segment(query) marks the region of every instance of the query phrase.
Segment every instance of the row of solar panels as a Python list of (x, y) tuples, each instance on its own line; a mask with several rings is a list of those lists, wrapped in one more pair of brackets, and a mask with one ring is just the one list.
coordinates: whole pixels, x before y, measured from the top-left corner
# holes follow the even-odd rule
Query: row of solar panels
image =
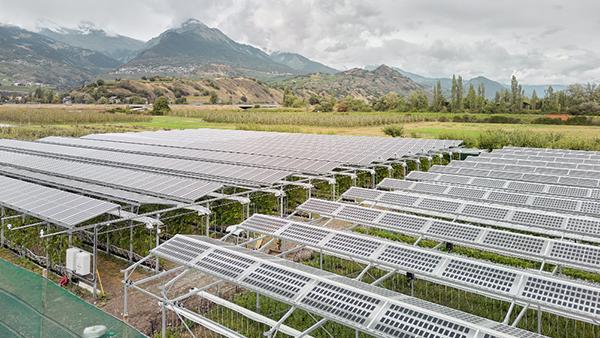
[(491, 151), (493, 152), (484, 152), (479, 155), (480, 156), (467, 158), (467, 160), (475, 160), (486, 162), (495, 162), (501, 160), (505, 163), (509, 164), (535, 166), (541, 166), (559, 168), (575, 169), (596, 171), (600, 170), (600, 160), (580, 159), (574, 159), (559, 157), (528, 155), (524, 155), (512, 153)]
[(490, 169), (465, 168), (434, 165), (428, 171), (436, 173), (453, 174), (463, 176), (467, 176), (484, 177), (494, 179), (506, 179), (516, 181), (521, 181), (529, 183), (537, 183), (557, 185), (572, 187), (579, 187), (596, 189), (600, 188), (599, 180), (594, 178), (584, 178), (550, 175), (531, 173), (526, 173)]
[(238, 228), (283, 240), (291, 241), (299, 245), (307, 246), (318, 251), (332, 253), (351, 260), (373, 265), (387, 270), (399, 272), (412, 272), (418, 277), (435, 283), (485, 295), (489, 297), (505, 301), (515, 301), (518, 305), (539, 307), (545, 311), (578, 320), (582, 320), (593, 323), (600, 318), (600, 286), (566, 279), (537, 271), (508, 267), (401, 243), (351, 232), (335, 230), (271, 216), (255, 214), (240, 224)]
[(466, 168), (485, 169), (519, 173), (532, 173), (542, 175), (555, 176), (571, 178), (578, 178), (597, 179), (599, 174), (597, 171), (589, 170), (566, 169), (562, 168), (554, 168), (543, 166), (520, 165), (506, 164), (502, 159), (498, 163), (494, 162), (484, 162), (479, 160), (475, 157), (469, 157), (473, 160), (468, 159), (464, 161), (453, 161), (447, 166), (458, 168)]
[(563, 149), (543, 148), (514, 147), (505, 147), (496, 151), (503, 151), (519, 153), (536, 154), (545, 155), (566, 157), (575, 158), (592, 158), (596, 157), (600, 158), (600, 152), (596, 151), (578, 150)]
[(270, 186), (289, 176), (293, 173), (286, 171), (225, 164), (211, 162), (135, 154), (59, 145), (37, 142), (31, 142), (12, 140), (0, 140), (0, 148), (5, 150), (39, 155), (106, 164), (113, 166), (126, 167), (135, 169), (152, 170), (159, 172), (166, 172), (215, 181), (243, 184), (251, 186)]
[(551, 211), (561, 211), (595, 217), (600, 217), (600, 202), (586, 200), (562, 198), (537, 194), (509, 192), (497, 189), (474, 187), (443, 185), (434, 183), (410, 181), (397, 179), (386, 178), (378, 184), (378, 188), (382, 189), (423, 193), (446, 197), (454, 197), (489, 203), (496, 203), (508, 205), (521, 206), (534, 209), (539, 209)]
[(99, 216), (110, 212), (120, 210), (120, 205), (83, 196), (11, 178), (0, 176), (0, 186), (2, 190), (0, 194), (0, 206), (11, 209), (37, 218), (50, 223), (64, 227), (69, 228)]
[(183, 265), (214, 277), (233, 283), (242, 287), (323, 317), (369, 334), (382, 337), (505, 337), (538, 337), (535, 334), (435, 304), (377, 287), (254, 251), (203, 237), (178, 235), (152, 250), (153, 254), (164, 259)]
[(90, 135), (83, 138), (90, 139), (187, 148), (244, 154), (250, 154), (302, 159), (327, 161), (347, 165), (365, 166), (377, 161), (383, 161), (393, 158), (401, 158), (408, 155), (459, 146), (462, 141), (448, 140), (433, 140), (398, 138), (323, 135), (309, 134), (277, 133), (202, 129), (172, 131)]
[(407, 180), (421, 181), (430, 181), (439, 184), (465, 186), (474, 186), (488, 188), (501, 189), (507, 191), (535, 193), (586, 200), (593, 199), (600, 199), (600, 189), (564, 186), (560, 185), (519, 181), (509, 179), (491, 178), (476, 176), (471, 176), (456, 174), (449, 174), (434, 172), (430, 172), (412, 171), (406, 177)]
[(130, 169), (76, 161), (8, 151), (0, 150), (0, 165), (44, 174), (82, 182), (91, 183), (103, 186), (135, 192), (142, 194), (160, 197), (186, 203), (190, 203), (205, 196), (209, 193), (224, 187), (221, 183), (207, 181)]
[(253, 166), (279, 170), (285, 170), (310, 174), (325, 174), (329, 173), (339, 166), (339, 163), (329, 161), (300, 159), (294, 159), (262, 155), (236, 153), (207, 150), (145, 144), (128, 143), (79, 138), (53, 137), (48, 137), (38, 140), (41, 142), (81, 147), (87, 148), (157, 156), (185, 159), (227, 163), (237, 165)]
[(400, 193), (354, 187), (352, 187), (342, 194), (342, 198), (354, 200), (368, 201), (395, 209), (453, 220), (457, 220), (530, 232), (548, 236), (562, 237), (600, 243), (600, 219), (591, 217), (552, 212), (520, 207), (509, 206), (496, 203), (486, 203), (476, 202), (464, 199), (439, 197), (421, 193), (405, 192)]
[(480, 227), (468, 224), (447, 221), (384, 210), (375, 209), (342, 203), (322, 200), (311, 198), (297, 208), (301, 211), (360, 225), (434, 240), (440, 242), (449, 242), (472, 248), (499, 253), (503, 255), (570, 267), (595, 272), (600, 271), (600, 247), (544, 237), (540, 237), (486, 227)]

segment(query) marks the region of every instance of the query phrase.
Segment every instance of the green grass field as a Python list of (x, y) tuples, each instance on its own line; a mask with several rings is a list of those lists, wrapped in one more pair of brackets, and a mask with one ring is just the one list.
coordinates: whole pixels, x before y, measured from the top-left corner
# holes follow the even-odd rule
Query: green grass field
[[(528, 123), (541, 115), (523, 114), (504, 115), (518, 120), (522, 123), (488, 123), (452, 122), (454, 115), (447, 113), (408, 113), (388, 112), (316, 113), (298, 109), (276, 108), (243, 111), (232, 106), (174, 106), (170, 116), (147, 116), (105, 112), (116, 107), (109, 105), (6, 105), (0, 107), (0, 125), (10, 125), (10, 127), (0, 127), (0, 138), (34, 139), (51, 135), (68, 136), (78, 136), (94, 133), (168, 129), (213, 128), (291, 132), (349, 135), (385, 136), (382, 129), (387, 125), (403, 125), (406, 137), (464, 139), (466, 146), (492, 148), (507, 145), (553, 147), (594, 150), (600, 150), (600, 126), (550, 125)], [(484, 114), (468, 114), (469, 118), (481, 120), (490, 117)]]

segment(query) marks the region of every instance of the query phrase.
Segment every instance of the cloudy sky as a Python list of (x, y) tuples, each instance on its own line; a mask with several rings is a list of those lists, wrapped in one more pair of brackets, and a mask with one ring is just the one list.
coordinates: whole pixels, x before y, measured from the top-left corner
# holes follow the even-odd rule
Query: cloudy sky
[(483, 75), (506, 83), (513, 73), (524, 83), (533, 84), (589, 82), (600, 82), (600, 42), (597, 37), (600, 30), (600, 0), (553, 1), (527, 0), (482, 1), (478, 0), (415, 0), (411, 1), (389, 0), (339, 0), (250, 0), (246, 1), (224, 0), (80, 0), (76, 1), (62, 0), (0, 0), (0, 22), (35, 29), (43, 21), (74, 28), (82, 21), (89, 21), (106, 30), (141, 39), (147, 40), (191, 17), (199, 19), (210, 26), (219, 28), (235, 40), (251, 44), (269, 51), (279, 50), (296, 52), (340, 69), (383, 63), (428, 76), (449, 76), (454, 73), (469, 77)]

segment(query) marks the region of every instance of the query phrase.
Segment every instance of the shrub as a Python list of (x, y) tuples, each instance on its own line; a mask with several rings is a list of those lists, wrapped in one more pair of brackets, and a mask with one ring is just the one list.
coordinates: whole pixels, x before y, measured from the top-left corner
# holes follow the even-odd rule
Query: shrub
[(170, 108), (169, 106), (169, 102), (167, 98), (163, 96), (161, 96), (155, 100), (152, 112), (152, 115), (164, 115), (172, 110)]
[(215, 91), (211, 91), (209, 95), (209, 103), (212, 104), (217, 104), (218, 102), (218, 96), (216, 92)]
[(405, 131), (403, 126), (401, 125), (388, 125), (390, 126), (386, 126), (382, 129), (385, 134), (392, 137), (401, 137), (403, 136)]

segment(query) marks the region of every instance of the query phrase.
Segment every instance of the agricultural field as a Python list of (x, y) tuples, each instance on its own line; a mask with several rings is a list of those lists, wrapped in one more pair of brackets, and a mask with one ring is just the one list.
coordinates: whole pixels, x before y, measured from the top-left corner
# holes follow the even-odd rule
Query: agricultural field
[[(188, 105), (172, 105), (172, 111), (166, 116), (154, 116), (117, 112), (124, 111), (125, 106), (115, 105), (4, 105), (0, 107), (0, 138), (34, 139), (52, 135), (65, 136), (80, 136), (92, 133), (171, 129), (210, 128), (349, 135), (385, 136), (383, 128), (390, 125), (402, 126), (404, 137), (452, 139), (463, 139), (468, 147), (497, 148), (506, 145), (594, 150), (600, 149), (600, 125), (556, 125), (531, 123), (540, 118), (540, 114), (510, 114), (506, 115), (378, 112), (318, 113), (296, 108), (260, 108), (245, 110), (225, 105), (192, 106)], [(600, 118), (594, 116), (591, 120), (594, 124), (600, 124)], [(489, 123), (490, 118), (497, 123)], [(462, 122), (466, 120), (478, 122)]]

